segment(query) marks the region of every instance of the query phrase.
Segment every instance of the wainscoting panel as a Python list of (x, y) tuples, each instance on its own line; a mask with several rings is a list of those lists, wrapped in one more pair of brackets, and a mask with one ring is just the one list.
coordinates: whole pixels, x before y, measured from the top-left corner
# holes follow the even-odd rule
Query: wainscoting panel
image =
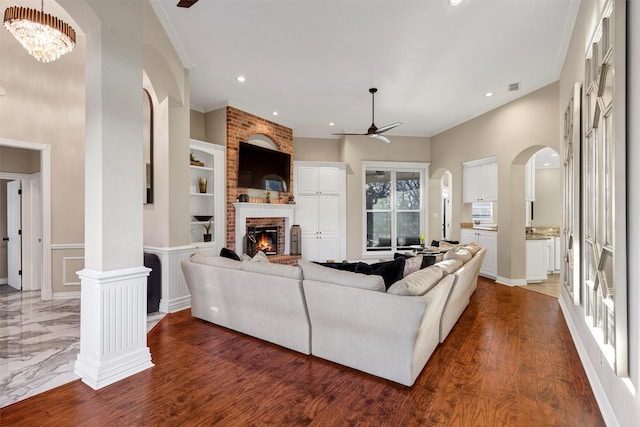
[(162, 274), (162, 295), (160, 303), (160, 311), (167, 313), (179, 311), (190, 307), (190, 294), (181, 267), (181, 260), (188, 260), (193, 253), (200, 253), (208, 255), (212, 255), (212, 248), (199, 248), (195, 246), (183, 246), (181, 247), (165, 248), (145, 247), (145, 253), (149, 253), (156, 254), (160, 259)]

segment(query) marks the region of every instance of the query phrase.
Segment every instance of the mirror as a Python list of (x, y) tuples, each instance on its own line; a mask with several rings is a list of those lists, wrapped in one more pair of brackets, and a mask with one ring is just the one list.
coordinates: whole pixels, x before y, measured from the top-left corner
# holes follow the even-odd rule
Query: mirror
[(151, 96), (147, 90), (143, 88), (143, 172), (143, 198), (144, 204), (149, 204), (153, 203), (153, 106)]

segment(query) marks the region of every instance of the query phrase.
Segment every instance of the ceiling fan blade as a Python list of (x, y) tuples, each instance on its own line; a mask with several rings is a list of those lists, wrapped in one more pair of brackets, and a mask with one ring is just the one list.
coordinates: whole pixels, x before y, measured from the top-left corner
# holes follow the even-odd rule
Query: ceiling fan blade
[(389, 143), (391, 142), (388, 138), (382, 135), (378, 134), (370, 134), (369, 136), (372, 138), (374, 138), (388, 144)]
[(188, 8), (194, 5), (198, 0), (180, 0), (177, 5), (179, 7)]
[(357, 133), (333, 133), (330, 135), (353, 135), (360, 136), (367, 135), (369, 134)]
[(376, 133), (379, 134), (385, 132), (402, 124), (401, 122), (395, 122), (397, 123), (390, 124), (377, 129)]

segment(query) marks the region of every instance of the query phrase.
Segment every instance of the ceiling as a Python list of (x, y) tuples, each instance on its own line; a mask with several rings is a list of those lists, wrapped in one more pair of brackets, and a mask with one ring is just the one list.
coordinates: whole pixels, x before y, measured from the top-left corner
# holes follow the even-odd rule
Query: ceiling
[[(178, 0), (150, 0), (190, 75), (192, 108), (205, 112), (229, 105), (291, 127), (295, 137), (332, 137), (331, 132), (365, 132), (371, 123), (371, 87), (377, 87), (375, 123), (379, 127), (398, 121), (404, 123), (385, 135), (431, 136), (558, 80), (580, 0), (466, 0), (461, 6), (451, 7), (446, 0), (201, 0), (189, 9), (175, 7)], [(508, 92), (508, 85), (520, 82), (520, 91)], [(246, 77), (244, 84), (236, 81), (238, 74)], [(485, 97), (485, 92), (494, 92), (493, 97)]]
[[(201, 0), (189, 9), (175, 7), (178, 0), (153, 0), (152, 3), (190, 72), (192, 108), (205, 112), (229, 105), (292, 127), (296, 137), (331, 137), (332, 132), (364, 132), (371, 123), (371, 87), (377, 87), (375, 123), (379, 127), (398, 121), (404, 123), (386, 135), (431, 136), (558, 80), (580, 0), (467, 0), (458, 7), (450, 7), (447, 0), (404, 1), (400, 0), (357, 1), (353, 0)], [(508, 92), (508, 85), (520, 82), (520, 91)], [(238, 74), (246, 77), (244, 84), (236, 81)], [(493, 97), (485, 97), (486, 92), (494, 92)]]

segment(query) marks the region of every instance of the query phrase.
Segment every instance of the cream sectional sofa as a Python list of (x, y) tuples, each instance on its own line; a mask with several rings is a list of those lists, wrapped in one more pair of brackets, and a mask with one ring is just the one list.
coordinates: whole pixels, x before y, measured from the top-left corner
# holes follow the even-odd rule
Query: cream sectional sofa
[(479, 269), (486, 250), (475, 247), (472, 251), (456, 249), (446, 253), (444, 261), (408, 275), (385, 291), (385, 284), (380, 276), (346, 272), (303, 261), (296, 267), (250, 261), (235, 261), (219, 257), (192, 256), (191, 260), (181, 263), (192, 298), (192, 316), (278, 344), (297, 351), (319, 357), (408, 386), (412, 385), (438, 344), (444, 340), (466, 306), (476, 286)]

